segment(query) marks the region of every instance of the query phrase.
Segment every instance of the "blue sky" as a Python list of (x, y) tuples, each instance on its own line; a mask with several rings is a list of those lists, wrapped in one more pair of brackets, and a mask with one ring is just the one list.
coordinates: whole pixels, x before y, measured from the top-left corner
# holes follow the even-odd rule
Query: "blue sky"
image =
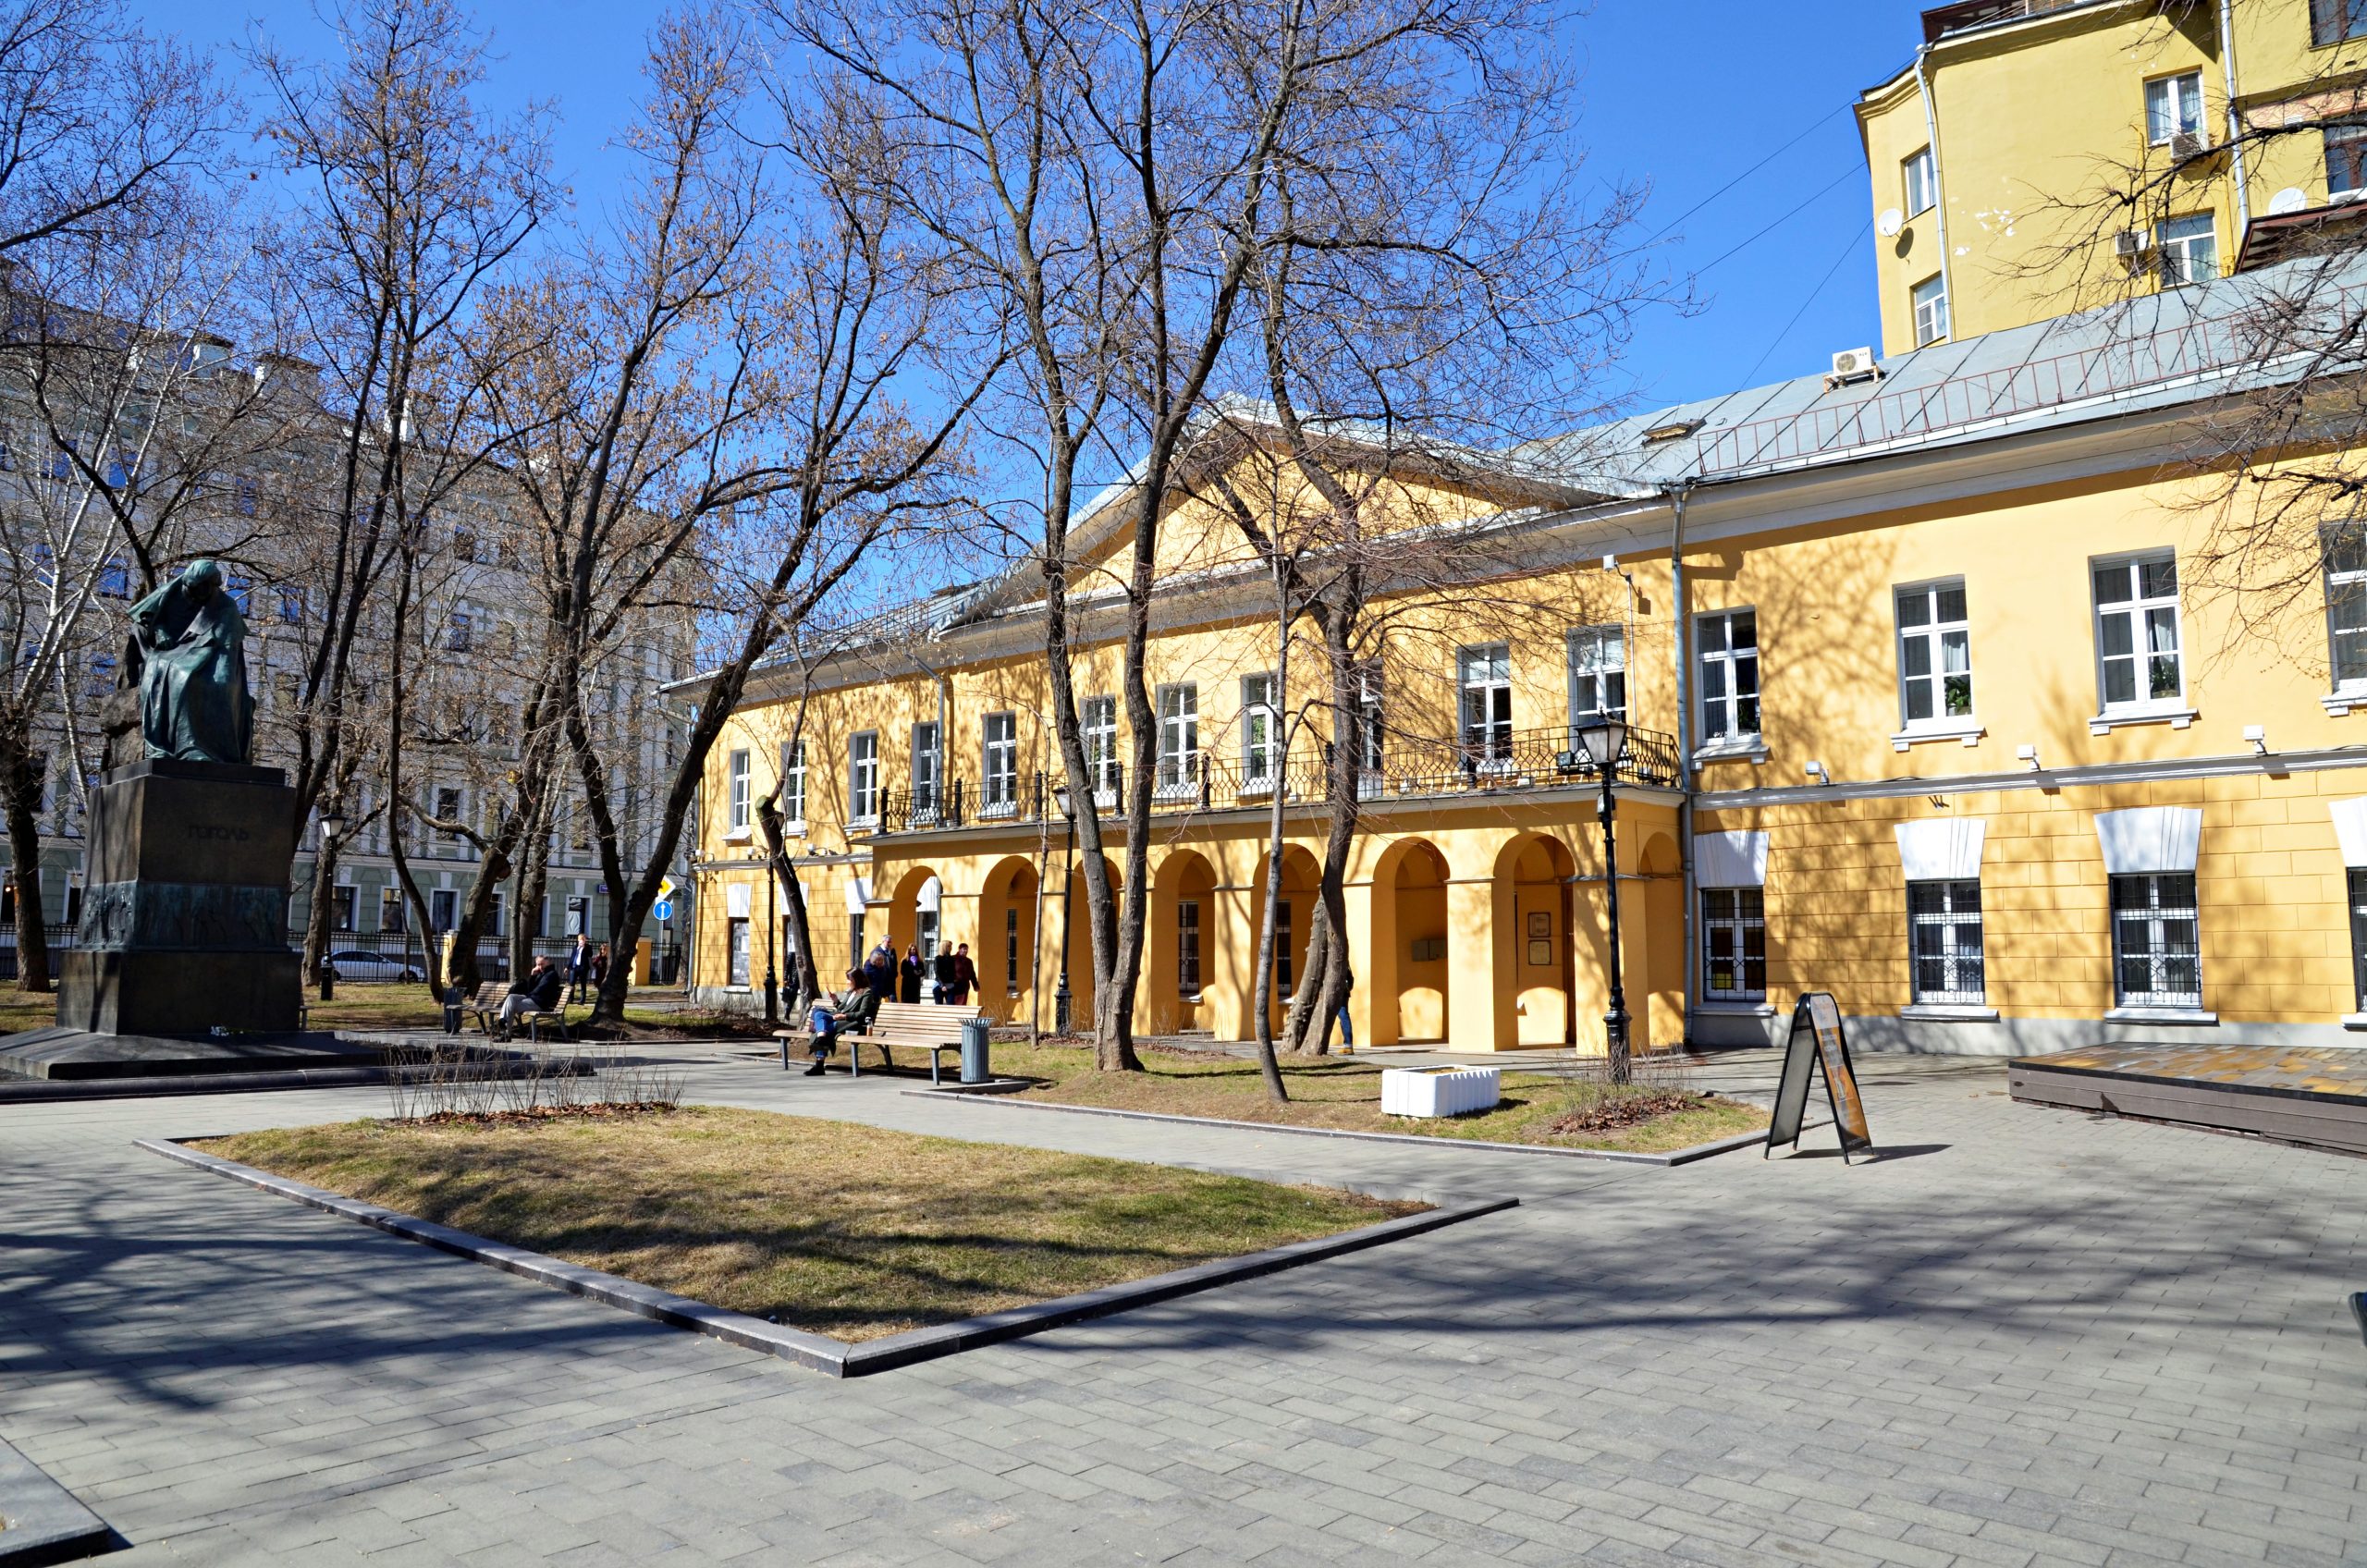
[[(1868, 188), (1848, 102), (1908, 61), (1919, 30), (1917, 6), (1900, 0), (1820, 0), (1816, 6), (1666, 0), (1603, 0), (1567, 25), (1585, 74), (1580, 116), (1593, 178), (1650, 182), (1642, 234), (1678, 221), (1662, 243), (1672, 270), (1699, 272), (1703, 310), (1686, 318), (1664, 311), (1643, 320), (1616, 384), (1605, 388), (1646, 408), (1823, 369), (1831, 350), (1878, 342)], [(493, 31), (498, 60), (491, 91), (498, 102), (556, 101), (559, 170), (586, 190), (602, 184), (607, 141), (637, 92), (644, 37), (660, 6), (650, 0), (480, 0), (477, 12)], [(316, 47), (321, 35), (308, 0), (150, 0), (150, 26), (226, 53), (260, 30), (298, 47)], [(1688, 211), (1797, 136), (1797, 144), (1688, 215)]]

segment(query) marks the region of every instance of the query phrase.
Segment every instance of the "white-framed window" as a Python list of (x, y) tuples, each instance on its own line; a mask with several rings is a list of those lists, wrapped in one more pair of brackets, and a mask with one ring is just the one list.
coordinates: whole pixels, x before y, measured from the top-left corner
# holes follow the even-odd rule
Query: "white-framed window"
[(1293, 998), (1294, 992), (1294, 949), (1292, 941), (1293, 906), (1289, 900), (1276, 901), (1273, 958), (1274, 969), (1273, 992), (1277, 999), (1287, 1003)]
[(998, 816), (1011, 815), (1017, 810), (1017, 746), (1015, 712), (988, 713), (983, 719), (983, 762), (980, 803), (982, 815)]
[(1354, 719), (1356, 729), (1360, 769), (1377, 778), (1384, 766), (1386, 734), (1383, 701), (1383, 671), (1379, 660), (1360, 662), (1356, 670), (1356, 704)]
[(750, 826), (751, 768), (750, 753), (744, 749), (734, 749), (728, 753), (728, 802), (727, 827), (732, 833), (744, 833)]
[(2346, 869), (2346, 885), (2353, 957), (2355, 1010), (2367, 1013), (2367, 867), (2352, 866)]
[(807, 777), (803, 742), (800, 740), (783, 742), (780, 749), (779, 763), (781, 784), (779, 794), (779, 808), (786, 827), (793, 830), (802, 829), (806, 820), (806, 788)]
[(1916, 346), (1921, 347), (1947, 337), (1949, 334), (1949, 312), (1944, 275), (1937, 274), (1911, 287), (1910, 300)]
[(1575, 628), (1566, 632), (1569, 718), (1575, 745), (1575, 730), (1585, 721), (1600, 717), (1625, 717), (1627, 709), (1626, 675), (1626, 641), (1624, 627), (1612, 625)]
[(879, 812), (878, 785), (878, 736), (877, 731), (863, 731), (850, 737), (849, 788), (848, 791), (851, 824), (876, 825)]
[(457, 890), (450, 888), (430, 889), (430, 919), (434, 931), (439, 934), (451, 932), (457, 925)]
[(1762, 888), (1700, 888), (1703, 986), (1706, 997), (1720, 1000), (1762, 1001), (1766, 994), (1766, 935)]
[(849, 918), (851, 967), (862, 964), (865, 956), (865, 914), (862, 913), (851, 913)]
[[(2367, 123), (2349, 122), (2325, 125), (2321, 133), (2330, 201), (2348, 199), (2367, 190)], [(2367, 14), (2367, 4), (2361, 4), (2362, 14)]]
[(2336, 690), (2367, 690), (2367, 522), (2355, 521), (2327, 527), (2322, 533), (2322, 557), (2325, 589), (2331, 674)]
[(1187, 682), (1159, 686), (1157, 692), (1159, 731), (1157, 789), (1162, 794), (1185, 794), (1198, 790), (1200, 774), (1196, 684)]
[(1508, 644), (1497, 643), (1459, 650), (1457, 656), (1461, 738), (1466, 763), (1488, 763), (1510, 760), (1513, 750), (1513, 720)]
[(2204, 112), (2201, 72), (2192, 71), (2149, 80), (2144, 84), (2144, 104), (2148, 142), (2156, 145), (2169, 142), (2175, 136), (2198, 132), (2202, 129)]
[(727, 986), (744, 988), (750, 985), (751, 962), (751, 922), (748, 917), (728, 917), (728, 964)]
[(2367, 0), (2309, 0), (2313, 46), (2325, 46), (2367, 34)]
[[(446, 823), (456, 823), (463, 820), (463, 798), (461, 790), (456, 788), (439, 787), (435, 794), (435, 816)], [(460, 842), (460, 833), (454, 827), (437, 828), (435, 836), (440, 842)]]
[(2206, 281), (2217, 276), (2215, 219), (2212, 214), (2203, 213), (2163, 220), (2155, 226), (2155, 241), (2159, 270), (2164, 285), (2175, 287)]
[(1913, 1000), (1919, 1004), (1979, 1006), (1985, 1001), (1985, 962), (1980, 884), (1977, 879), (1909, 881), (1907, 890)]
[(1015, 998), (1020, 993), (1021, 959), (1020, 915), (1016, 905), (1006, 906), (1005, 915), (1006, 996)]
[(1752, 741), (1760, 734), (1760, 666), (1755, 609), (1746, 608), (1704, 614), (1697, 619), (1697, 650), (1699, 671), (1701, 733), (1704, 744), (1735, 744)]
[(1936, 200), (1935, 165), (1931, 148), (1926, 145), (1902, 161), (1902, 184), (1906, 215), (1911, 218), (1932, 207)]
[(2177, 567), (2173, 551), (2159, 551), (2091, 563), (2101, 707), (2104, 711), (2176, 704), (2184, 699)]
[(1275, 678), (1270, 672), (1245, 676), (1242, 680), (1241, 729), (1243, 780), (1244, 789), (1269, 789), (1274, 784), (1279, 767), (1278, 719), (1275, 700)]
[(339, 932), (352, 932), (356, 930), (358, 894), (358, 888), (350, 884), (337, 884), (332, 887), (332, 910), (331, 922), (333, 929)]
[(1103, 695), (1086, 698), (1080, 706), (1080, 725), (1083, 741), (1098, 807), (1114, 805), (1121, 774), (1118, 751), (1117, 704), (1115, 696)]
[(389, 885), (381, 888), (377, 928), (381, 933), (402, 933), (408, 928), (408, 911), (403, 891), (399, 886)]
[(913, 725), (911, 749), (911, 812), (915, 818), (931, 818), (936, 815), (942, 766), (940, 728), (935, 721)]
[(1196, 900), (1181, 900), (1177, 905), (1177, 969), (1179, 995), (1182, 1000), (1196, 1002), (1201, 998), (1202, 984), (1200, 936), (1200, 905)]
[(2201, 1008), (2196, 877), (2190, 873), (2148, 873), (2110, 876), (2110, 890), (2114, 927), (2116, 997), (2120, 1007)]
[(1900, 587), (1895, 591), (1898, 673), (1903, 726), (1907, 728), (1957, 723), (1970, 718), (1973, 709), (1966, 590), (1962, 579)]

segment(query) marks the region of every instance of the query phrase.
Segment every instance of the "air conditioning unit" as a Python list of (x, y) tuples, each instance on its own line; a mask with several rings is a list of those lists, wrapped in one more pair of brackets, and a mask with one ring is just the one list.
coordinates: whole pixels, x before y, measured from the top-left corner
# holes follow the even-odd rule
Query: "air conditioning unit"
[(2209, 150), (2210, 143), (2205, 133), (2199, 130), (2177, 133), (2171, 138), (2169, 145), (2171, 159), (2177, 163), (2184, 163), (2200, 157)]
[(1836, 386), (1865, 379), (1879, 377), (1881, 373), (1870, 347), (1858, 348), (1832, 354), (1830, 372), (1825, 379), (1828, 386)]
[(2149, 237), (2141, 230), (2121, 230), (2115, 235), (2115, 250), (2117, 256), (2124, 260), (2131, 260), (2141, 256), (2150, 246)]

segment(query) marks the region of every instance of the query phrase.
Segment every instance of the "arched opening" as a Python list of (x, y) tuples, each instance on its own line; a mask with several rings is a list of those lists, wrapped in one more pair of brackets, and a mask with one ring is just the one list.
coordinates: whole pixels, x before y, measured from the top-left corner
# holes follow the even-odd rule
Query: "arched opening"
[(1144, 977), (1147, 991), (1143, 1019), (1152, 1034), (1173, 1034), (1208, 1027), (1217, 920), (1216, 876), (1208, 860), (1196, 851), (1181, 850), (1168, 855), (1154, 874)]
[[(901, 873), (889, 903), (888, 940), (900, 966), (909, 951), (916, 948), (925, 965), (935, 956), (941, 935), (942, 883), (933, 868), (914, 865)], [(916, 982), (900, 974), (897, 999), (926, 999), (928, 993), (926, 976)]]
[(1572, 937), (1572, 881), (1576, 867), (1569, 848), (1558, 839), (1542, 834), (1526, 834), (1510, 840), (1498, 854), (1493, 892), (1496, 996), (1499, 1007), (1511, 1007), (1512, 1020), (1497, 1015), (1497, 1042), (1527, 1047), (1564, 1046), (1573, 1043), (1574, 946)]
[[(1271, 1027), (1281, 1030), (1300, 980), (1304, 979), (1306, 953), (1318, 896), (1320, 869), (1312, 853), (1305, 846), (1286, 845), (1282, 855), (1281, 892), (1277, 900), (1269, 1008)], [(1260, 853), (1252, 880), (1245, 950), (1239, 955), (1243, 1019), (1248, 1020), (1255, 1008), (1256, 956), (1265, 916), (1269, 854)]]
[(1442, 853), (1426, 839), (1404, 839), (1392, 845), (1376, 866), (1372, 897), (1374, 935), (1360, 982), (1373, 987), (1372, 1024), (1375, 1045), (1442, 1042), (1446, 1038), (1449, 996), (1447, 863)]
[[(1045, 1030), (1057, 1028), (1057, 999), (1062, 970), (1062, 944), (1066, 946), (1066, 976), (1071, 1003), (1072, 1033), (1089, 1035), (1093, 1029), (1095, 998), (1090, 910), (1083, 865), (1079, 864), (1071, 870), (1066, 899), (1055, 895), (1046, 900), (1042, 918), (1046, 921), (1043, 984), (1048, 987), (1043, 1013)], [(1104, 862), (1113, 901), (1123, 898), (1122, 881), (1119, 866), (1105, 855)]]
[(974, 963), (980, 978), (980, 994), (973, 998), (1000, 1023), (1025, 1023), (1031, 1018), (1037, 995), (1036, 970), (1038, 876), (1035, 864), (1024, 858), (1011, 855), (997, 863), (987, 875), (979, 901), (979, 930), (966, 939), (971, 942)]

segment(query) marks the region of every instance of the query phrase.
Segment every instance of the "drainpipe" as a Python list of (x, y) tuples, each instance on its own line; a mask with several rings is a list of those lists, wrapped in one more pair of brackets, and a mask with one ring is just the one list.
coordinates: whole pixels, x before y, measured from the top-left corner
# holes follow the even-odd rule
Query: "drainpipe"
[(2249, 224), (2249, 200), (2238, 102), (2238, 72), (2232, 20), (2233, 0), (2220, 0), (2218, 10), (2219, 40), (2223, 62), (2226, 102), (2226, 119), (2237, 209), (2235, 249), (2240, 251)]
[(1954, 295), (1945, 212), (1946, 208), (1940, 139), (1935, 108), (1927, 72), (1927, 58), (1933, 45), (1928, 42), (1917, 49), (1915, 66), (1916, 75), (1927, 124), (1927, 138), (1932, 156), (1936, 238), (1940, 253), (1940, 276), (1949, 317), (1949, 339), (1961, 336), (1956, 329), (1958, 303)]
[(1689, 600), (1684, 560), (1686, 506), (1692, 481), (1688, 478), (1663, 485), (1673, 513), (1671, 573), (1674, 624), (1673, 644), (1678, 717), (1678, 746), (1681, 790), (1678, 827), (1681, 890), (1683, 979), (1680, 992), (1686, 1042), (1689, 1045), (1697, 964), (1698, 917), (1693, 846), (1693, 723), (1689, 682)]

